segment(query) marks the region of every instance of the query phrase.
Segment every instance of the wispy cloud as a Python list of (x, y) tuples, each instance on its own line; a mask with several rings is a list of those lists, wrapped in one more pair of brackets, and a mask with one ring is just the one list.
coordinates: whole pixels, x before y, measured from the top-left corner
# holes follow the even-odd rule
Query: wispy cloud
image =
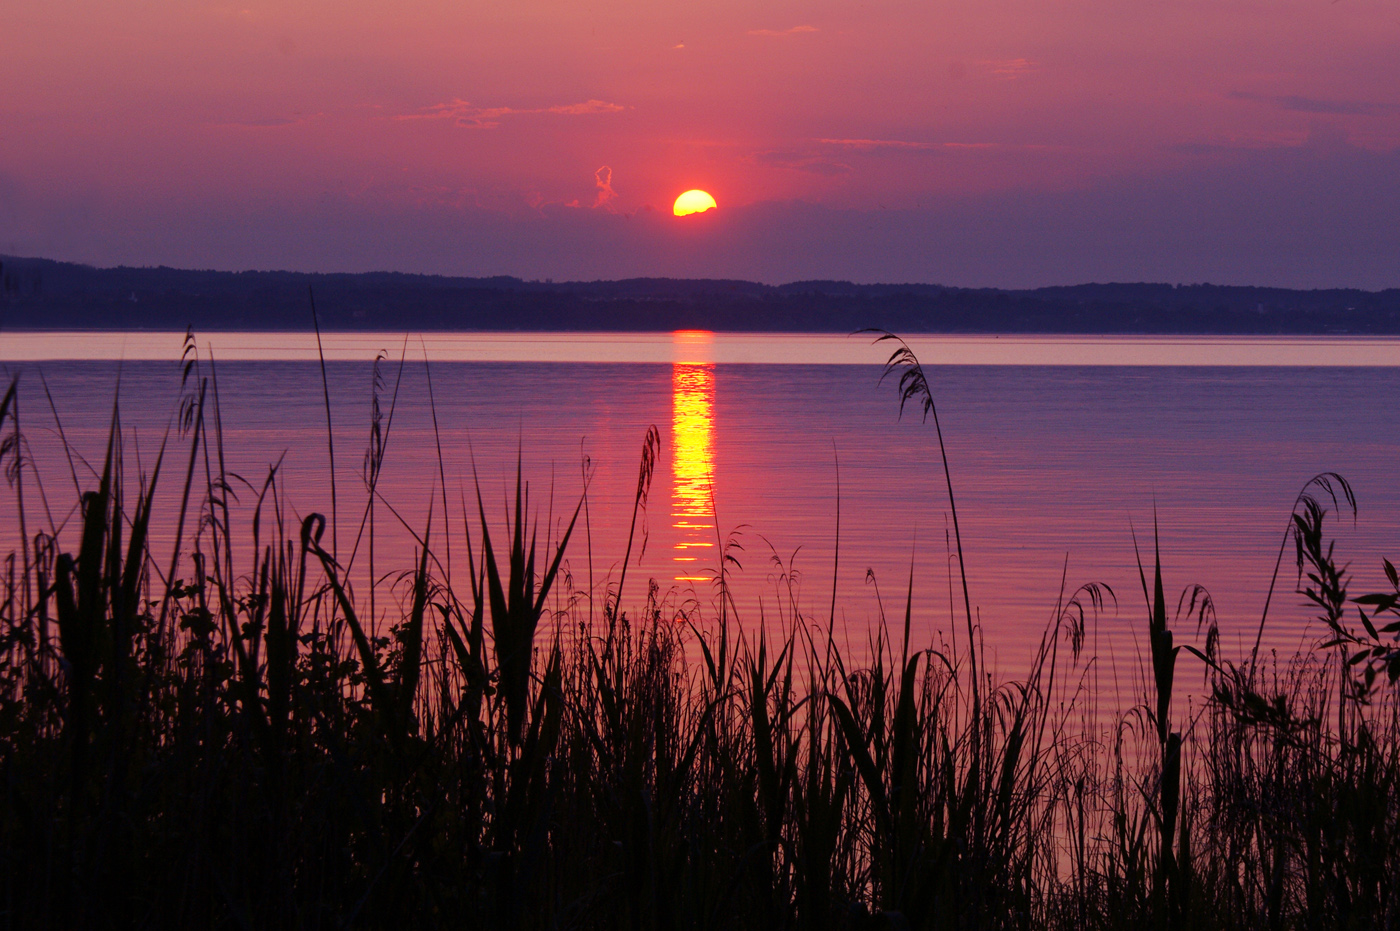
[(272, 117), (244, 120), (233, 120), (217, 122), (213, 125), (243, 128), (272, 128), (302, 124), (322, 115), (318, 113), (307, 115), (299, 114), (287, 117)]
[(784, 30), (760, 29), (748, 30), (748, 35), (756, 36), (775, 37), (779, 37), (813, 33), (819, 31), (817, 27), (810, 25), (798, 25)]
[(468, 101), (458, 98), (446, 103), (438, 104), (423, 109), (416, 113), (397, 115), (395, 120), (452, 120), (460, 127), (476, 129), (493, 129), (498, 127), (502, 119), (514, 116), (543, 114), (550, 115), (577, 116), (620, 112), (628, 108), (621, 105), (594, 99), (579, 103), (536, 108), (480, 107), (472, 104)]
[(612, 169), (607, 165), (599, 167), (595, 173), (595, 180), (597, 192), (594, 208), (600, 208), (616, 213), (616, 208), (612, 203), (617, 196), (612, 186)]
[(892, 150), (927, 151), (942, 149), (944, 145), (923, 142), (900, 140), (861, 138), (821, 138), (814, 141), (820, 145), (850, 149), (859, 151)]
[(1269, 95), (1237, 91), (1227, 95), (1231, 99), (1261, 103), (1291, 112), (1324, 115), (1360, 115), (1371, 116), (1392, 115), (1400, 112), (1400, 108), (1364, 101), (1328, 100), (1296, 95)]
[(977, 62), (980, 66), (986, 69), (993, 75), (1009, 80), (1014, 80), (1034, 70), (1037, 66), (1037, 62), (1024, 58), (985, 60)]
[[(818, 138), (804, 141), (792, 147), (759, 151), (745, 157), (753, 163), (826, 176), (837, 176), (853, 173), (856, 169), (847, 161), (853, 157), (895, 157), (899, 156), (936, 157), (962, 150), (1002, 149), (1006, 147), (995, 143), (934, 142), (894, 139), (866, 138)], [(1037, 148), (1031, 145), (1016, 148)]]
[(1308, 143), (1309, 135), (1306, 131), (1292, 130), (1271, 133), (1240, 135), (1220, 139), (1189, 141), (1164, 146), (1164, 151), (1195, 156), (1256, 154), (1281, 149), (1296, 149)]
[(840, 160), (812, 152), (785, 150), (768, 150), (755, 153), (747, 159), (755, 163), (783, 169), (825, 176), (838, 176), (850, 173), (854, 170), (852, 166)]
[[(966, 150), (1001, 150), (1009, 148), (1004, 144), (985, 142), (933, 142), (893, 139), (867, 138), (820, 138), (812, 140), (810, 144), (818, 150), (837, 151), (867, 156), (917, 156), (934, 157)], [(1041, 148), (1033, 145), (1019, 145), (1010, 148), (1025, 149)]]

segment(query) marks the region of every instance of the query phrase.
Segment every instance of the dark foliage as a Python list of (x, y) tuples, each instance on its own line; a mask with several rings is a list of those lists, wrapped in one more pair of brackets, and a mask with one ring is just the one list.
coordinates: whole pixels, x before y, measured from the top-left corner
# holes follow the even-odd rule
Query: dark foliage
[[(245, 502), (231, 495), (211, 385), (192, 362), (179, 427), (147, 475), (131, 475), (118, 421), (72, 522), (29, 531), (24, 494), (40, 487), (24, 442), (14, 384), (0, 400), (0, 450), (20, 538), (0, 577), (0, 923), (15, 928), (921, 928), (1395, 928), (1400, 920), (1400, 742), (1395, 696), (1400, 577), (1385, 563), (1394, 591), (1352, 598), (1325, 531), (1327, 497), (1303, 495), (1293, 521), (1301, 590), (1332, 634), (1318, 652), (1285, 666), (1219, 656), (1208, 595), (1189, 587), (1171, 618), (1160, 559), (1142, 576), (1148, 656), (1141, 701), (1123, 713), (1098, 707), (1084, 631), (1113, 592), (1086, 585), (1065, 602), (1024, 679), (1000, 682), (976, 664), (976, 629), (957, 656), (911, 646), (912, 597), (897, 637), (881, 619), (858, 663), (829, 626), (789, 610), (741, 625), (722, 589), (715, 613), (677, 604), (653, 585), (625, 611), (619, 577), (595, 622), (561, 567), (577, 519), (539, 521), (522, 476), (504, 521), (490, 519), (480, 497), (456, 544), (468, 557), (468, 585), (452, 585), (433, 548), (452, 531), (427, 526), (374, 603), (340, 560), (321, 514), (290, 522), (275, 469)], [(1171, 704), (1178, 660), (1203, 666), (1213, 698), (1194, 721)], [(933, 405), (918, 359), (895, 354), (904, 396)], [(155, 487), (173, 467), (184, 487), (178, 514), (154, 514)], [(644, 507), (659, 442), (647, 434), (636, 491)], [(382, 461), (392, 414), (374, 421), (369, 473)], [(151, 527), (174, 524), (174, 555), (152, 552)], [(1183, 657), (1173, 628), (1193, 623), (1206, 639)]]

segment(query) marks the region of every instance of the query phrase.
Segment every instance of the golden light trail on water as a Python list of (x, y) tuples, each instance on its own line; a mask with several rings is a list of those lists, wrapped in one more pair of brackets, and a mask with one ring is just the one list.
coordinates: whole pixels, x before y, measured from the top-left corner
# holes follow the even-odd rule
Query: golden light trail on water
[(672, 517), (677, 536), (674, 559), (677, 581), (688, 582), (707, 581), (710, 577), (702, 572), (711, 561), (704, 558), (715, 545), (712, 500), (714, 465), (714, 363), (709, 360), (712, 334), (706, 331), (678, 331), (674, 334), (672, 454), (673, 474)]

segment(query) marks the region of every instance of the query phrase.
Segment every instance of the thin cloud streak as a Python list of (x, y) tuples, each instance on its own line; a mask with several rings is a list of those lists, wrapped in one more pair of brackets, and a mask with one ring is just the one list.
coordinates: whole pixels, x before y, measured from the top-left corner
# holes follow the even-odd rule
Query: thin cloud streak
[(753, 163), (794, 171), (828, 177), (834, 177), (851, 173), (855, 170), (850, 164), (831, 158), (802, 151), (780, 150), (768, 150), (755, 153), (747, 159)]
[(936, 158), (961, 152), (1017, 152), (1048, 151), (1058, 147), (1030, 144), (1011, 145), (987, 142), (930, 142), (911, 140), (864, 138), (818, 138), (803, 141), (789, 147), (757, 150), (741, 157), (745, 162), (831, 178), (856, 173), (853, 156), (870, 158), (929, 157)]
[(1026, 150), (1048, 148), (1037, 145), (1006, 146), (998, 143), (978, 142), (948, 142), (936, 143), (902, 140), (859, 138), (821, 138), (813, 141), (819, 146), (867, 154), (923, 153), (934, 154), (964, 150), (984, 150), (1013, 148)]
[(916, 141), (863, 138), (821, 138), (813, 140), (816, 145), (867, 154), (929, 153), (934, 154), (962, 151), (1041, 151), (1062, 150), (1066, 147), (1031, 143), (1011, 144), (988, 142), (942, 142), (936, 143)]
[(492, 107), (486, 108), (476, 106), (460, 98), (456, 98), (452, 101), (424, 108), (417, 113), (396, 115), (394, 119), (398, 121), (441, 120), (452, 120), (460, 127), (474, 129), (495, 129), (501, 125), (501, 120), (507, 117), (527, 115), (552, 115), (575, 116), (623, 112), (627, 107), (614, 103), (593, 99), (579, 103), (537, 108)]
[(984, 60), (978, 63), (992, 74), (1005, 79), (1012, 80), (1020, 77), (1034, 70), (1037, 66), (1037, 62), (1024, 58), (1010, 59)]
[(817, 27), (810, 25), (798, 25), (785, 30), (757, 29), (749, 29), (747, 34), (752, 36), (773, 37), (782, 37), (803, 34), (815, 33), (819, 31)]
[(866, 151), (880, 149), (900, 149), (918, 151), (927, 151), (936, 150), (945, 146), (938, 144), (900, 140), (870, 139), (866, 138), (819, 138), (814, 141), (821, 145)]
[(1363, 101), (1327, 100), (1297, 95), (1269, 95), (1239, 91), (1228, 94), (1229, 99), (1267, 104), (1288, 112), (1323, 115), (1347, 115), (1382, 116), (1400, 113), (1400, 107)]
[(211, 125), (226, 127), (260, 129), (299, 125), (324, 115), (318, 113), (309, 115), (297, 115), (289, 117), (273, 117), (249, 120), (238, 120), (218, 121)]

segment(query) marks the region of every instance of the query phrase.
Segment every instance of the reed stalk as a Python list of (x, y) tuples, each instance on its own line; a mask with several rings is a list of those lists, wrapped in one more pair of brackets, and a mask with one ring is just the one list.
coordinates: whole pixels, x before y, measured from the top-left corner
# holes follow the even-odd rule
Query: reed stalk
[[(0, 589), (0, 909), (6, 927), (337, 927), (942, 929), (1385, 928), (1400, 925), (1400, 710), (1397, 696), (1400, 575), (1386, 562), (1390, 590), (1356, 596), (1329, 534), (1337, 500), (1314, 493), (1292, 516), (1300, 591), (1328, 633), (1318, 650), (1290, 661), (1222, 656), (1204, 593), (1188, 587), (1172, 617), (1154, 528), (1153, 579), (1139, 560), (1148, 643), (1141, 695), (1120, 714), (1098, 694), (1091, 624), (1114, 602), (1105, 586), (1085, 585), (1059, 601), (1033, 662), (1021, 677), (996, 679), (980, 661), (970, 591), (962, 572), (967, 644), (950, 655), (920, 641), (913, 563), (901, 614), (878, 618), (861, 653), (840, 647), (836, 589), (814, 618), (787, 587), (763, 614), (745, 615), (726, 591), (737, 551), (721, 546), (714, 610), (650, 585), (624, 601), (620, 572), (605, 611), (593, 615), (570, 587), (567, 560), (584, 499), (543, 543), (521, 462), (503, 518), (490, 517), (481, 485), (454, 515), (437, 491), (410, 553), (368, 582), (335, 553), (334, 518), (292, 509), (277, 465), (257, 484), (241, 483), (228, 468), (214, 367), (189, 356), (176, 425), (146, 474), (128, 450), (115, 405), (99, 469), (76, 485), (75, 520), (13, 543)], [(1194, 717), (1180, 713), (1180, 650), (1200, 659), (1210, 695)], [(13, 382), (0, 404), (6, 466), (22, 447)], [(932, 401), (918, 359), (896, 352), (905, 400)], [(647, 433), (632, 512), (636, 526), (659, 447)], [(452, 533), (469, 583), (461, 591), (436, 552)], [(179, 503), (156, 496), (164, 468), (175, 469)], [(364, 527), (400, 513), (370, 497)], [(367, 489), (372, 493), (389, 431), (382, 425)], [(18, 527), (20, 489), (11, 487), (3, 519)], [(43, 487), (32, 461), (23, 462), (30, 489)], [(950, 510), (953, 481), (939, 434)], [(1184, 642), (1191, 620), (1204, 646)]]

